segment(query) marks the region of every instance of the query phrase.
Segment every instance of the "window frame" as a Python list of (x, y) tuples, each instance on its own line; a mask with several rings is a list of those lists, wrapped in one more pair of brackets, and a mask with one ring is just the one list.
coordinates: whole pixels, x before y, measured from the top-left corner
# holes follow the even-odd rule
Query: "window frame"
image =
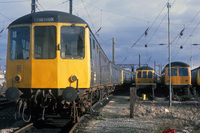
[[(143, 72), (139, 71), (137, 73), (137, 78), (140, 79), (142, 78), (142, 73)], [(139, 76), (140, 74), (140, 78)]]
[[(148, 79), (152, 79), (153, 77), (153, 72), (152, 71), (148, 71), (148, 76), (147, 75)], [(151, 77), (149, 77), (150, 74), (149, 73), (151, 73)]]
[[(179, 71), (179, 76), (185, 76), (189, 76), (188, 69), (189, 68), (182, 68), (184, 67), (178, 69)], [(185, 69), (187, 73), (187, 75), (184, 74), (186, 73), (180, 73), (180, 69)], [(184, 72), (185, 72), (185, 71), (184, 70)], [(181, 74), (182, 75), (180, 75), (180, 74)]]
[[(26, 25), (23, 26), (15, 27), (10, 28), (9, 31), (9, 59), (12, 60), (29, 60), (31, 55), (31, 50), (30, 52), (31, 48), (31, 30), (30, 26)], [(24, 52), (25, 49), (25, 52), (29, 51), (28, 56), (27, 58), (21, 57), (23, 58), (16, 58), (16, 54), (14, 59), (13, 57), (12, 59), (12, 55), (10, 54), (14, 51), (12, 51), (13, 43), (12, 43), (14, 39), (13, 40), (13, 36), (11, 41), (11, 34), (13, 34), (17, 36), (17, 33), (14, 34), (14, 31), (11, 30), (15, 29), (19, 29), (17, 28), (28, 28), (29, 32), (28, 36), (27, 36), (29, 40), (28, 45), (27, 47), (27, 42), (23, 42), (25, 43), (22, 42), (22, 49), (21, 53), (22, 51), (22, 55), (23, 57), (25, 53)], [(16, 53), (16, 47), (15, 49), (15, 55)]]
[[(33, 58), (37, 60), (46, 60), (44, 59), (48, 60), (52, 60), (57, 58), (57, 26), (55, 25), (36, 25), (34, 26), (33, 27)], [(35, 52), (35, 28), (37, 27), (54, 27), (55, 29), (55, 41), (54, 39), (55, 43), (55, 48), (54, 46), (55, 50), (54, 48), (55, 52), (54, 50), (55, 53), (55, 56), (52, 58), (37, 58), (35, 57), (36, 53)]]
[(143, 71), (142, 74), (142, 78), (147, 78), (148, 76), (147, 75), (147, 71)]
[[(77, 60), (81, 60), (85, 59), (86, 55), (86, 45), (85, 41), (86, 39), (85, 38), (86, 34), (85, 27), (83, 26), (75, 26), (67, 25), (64, 25), (60, 26), (60, 43), (61, 47), (60, 52), (60, 58), (62, 59)], [(82, 44), (83, 48), (83, 56), (77, 57), (80, 55), (74, 55), (76, 56), (72, 55), (66, 55), (65, 53), (65, 56), (69, 56), (69, 58), (64, 57), (66, 58), (64, 58), (62, 55), (62, 51), (63, 45), (61, 41), (62, 39), (62, 27), (80, 27), (84, 30), (82, 30), (84, 34), (83, 35), (82, 39), (83, 45)], [(76, 45), (77, 47), (79, 46), (77, 45)]]
[[(171, 76), (176, 77), (174, 76), (178, 76), (178, 68), (171, 68)], [(169, 75), (169, 67), (168, 69), (168, 77)], [(172, 73), (175, 72), (172, 70), (176, 70), (176, 73)]]

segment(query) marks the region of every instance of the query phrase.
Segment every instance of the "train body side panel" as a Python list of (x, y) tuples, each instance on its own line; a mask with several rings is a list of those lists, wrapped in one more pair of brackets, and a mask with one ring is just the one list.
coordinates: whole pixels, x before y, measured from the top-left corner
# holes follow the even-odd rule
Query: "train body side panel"
[(197, 74), (197, 85), (200, 86), (200, 69), (198, 69)]
[(124, 71), (122, 69), (121, 71), (122, 79), (121, 77), (122, 81), (122, 85), (124, 82), (124, 78), (123, 74), (124, 76)]

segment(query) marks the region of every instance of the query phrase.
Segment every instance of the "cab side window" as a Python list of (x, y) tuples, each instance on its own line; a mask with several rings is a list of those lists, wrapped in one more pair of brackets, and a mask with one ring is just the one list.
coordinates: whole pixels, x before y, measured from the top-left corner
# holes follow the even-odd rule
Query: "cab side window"
[(147, 72), (145, 71), (143, 71), (143, 78), (147, 78)]
[(10, 59), (13, 60), (22, 60), (29, 59), (30, 53), (30, 28), (28, 27), (14, 27), (16, 28), (11, 28), (10, 31)]
[(61, 50), (60, 54), (61, 58), (66, 59), (83, 59), (85, 56), (85, 36), (84, 27), (74, 26), (62, 26), (61, 29)]
[(34, 29), (34, 58), (37, 59), (55, 59), (56, 57), (56, 27), (54, 26), (35, 26)]
[(179, 76), (188, 76), (188, 69), (186, 68), (179, 68)]
[(150, 78), (152, 78), (152, 72), (150, 71), (148, 71), (148, 78), (152, 79)]
[(141, 78), (141, 71), (138, 71), (137, 74), (137, 78)]
[[(177, 76), (177, 68), (171, 68), (171, 76)], [(169, 75), (169, 67), (168, 69), (168, 77)]]

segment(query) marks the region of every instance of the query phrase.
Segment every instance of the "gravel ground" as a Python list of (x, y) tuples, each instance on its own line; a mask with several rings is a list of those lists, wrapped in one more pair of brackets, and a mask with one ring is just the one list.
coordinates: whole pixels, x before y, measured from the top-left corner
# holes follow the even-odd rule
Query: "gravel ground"
[(110, 98), (106, 106), (98, 110), (96, 110), (89, 116), (79, 125), (75, 131), (75, 133), (133, 133), (160, 133), (163, 131), (171, 129), (176, 129), (176, 133), (200, 133), (199, 129), (200, 125), (194, 123), (200, 118), (200, 112), (199, 105), (197, 101), (193, 101), (183, 102), (173, 101), (172, 107), (169, 107), (169, 102), (163, 98), (159, 98), (155, 101), (147, 101), (137, 100), (135, 106), (134, 114), (134, 118), (130, 118), (130, 97), (128, 93), (124, 95), (115, 95)]
[[(172, 107), (168, 107), (168, 101), (163, 98), (159, 98), (155, 101), (151, 101), (147, 100), (143, 101), (139, 99), (135, 102), (134, 118), (130, 118), (130, 96), (128, 92), (126, 93), (119, 93), (109, 97), (108, 101), (104, 102), (100, 102), (100, 108), (98, 107), (94, 109), (92, 114), (85, 119), (77, 128), (74, 132), (77, 133), (150, 133), (148, 132), (155, 133), (160, 133), (163, 131), (171, 129), (176, 129), (176, 133), (200, 133), (200, 114), (199, 101), (173, 101)], [(14, 120), (14, 108), (8, 108), (0, 111), (0, 133), (8, 133), (12, 132), (18, 128), (23, 122)]]

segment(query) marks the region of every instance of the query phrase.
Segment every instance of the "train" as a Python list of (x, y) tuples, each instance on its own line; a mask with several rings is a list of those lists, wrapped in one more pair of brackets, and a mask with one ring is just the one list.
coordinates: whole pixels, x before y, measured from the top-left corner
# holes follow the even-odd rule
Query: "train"
[(193, 94), (196, 95), (198, 94), (199, 96), (200, 92), (200, 67), (198, 67), (192, 70), (191, 71), (191, 76), (192, 86)]
[(160, 79), (158, 74), (154, 71), (154, 69), (148, 66), (144, 66), (140, 67), (136, 69), (135, 84), (137, 91), (137, 95), (140, 96), (143, 94), (147, 94), (149, 98), (153, 99), (155, 98), (154, 91), (157, 87), (157, 83), (158, 84), (160, 83)]
[[(171, 65), (171, 82), (172, 92), (172, 96), (179, 96), (188, 95), (188, 97), (191, 93), (190, 89), (191, 87), (191, 69), (189, 65), (183, 62), (172, 62)], [(169, 90), (169, 64), (167, 64), (164, 68), (161, 73), (161, 83), (163, 87), (167, 90)]]
[[(73, 118), (74, 122), (78, 122), (79, 118), (81, 114), (89, 112), (92, 105), (110, 94), (114, 90), (115, 86), (123, 83), (124, 77), (126, 82), (130, 82), (129, 78), (131, 78), (132, 72), (125, 71), (117, 65), (108, 59), (88, 24), (82, 19), (74, 15), (58, 11), (42, 11), (40, 12), (33, 13), (20, 17), (11, 23), (8, 28), (7, 62), (6, 69), (6, 84), (7, 82), (6, 98), (10, 101), (15, 101), (19, 108), (19, 112), (16, 112), (16, 116), (22, 115), (23, 120), (27, 122), (41, 118), (43, 121), (47, 115), (57, 114), (62, 117), (68, 117)], [(25, 113), (27, 117), (23, 117)]]
[(132, 85), (135, 81), (135, 72), (130, 71), (132, 72), (128, 71), (130, 70), (123, 70), (123, 84), (127, 85), (128, 86), (132, 86)]

